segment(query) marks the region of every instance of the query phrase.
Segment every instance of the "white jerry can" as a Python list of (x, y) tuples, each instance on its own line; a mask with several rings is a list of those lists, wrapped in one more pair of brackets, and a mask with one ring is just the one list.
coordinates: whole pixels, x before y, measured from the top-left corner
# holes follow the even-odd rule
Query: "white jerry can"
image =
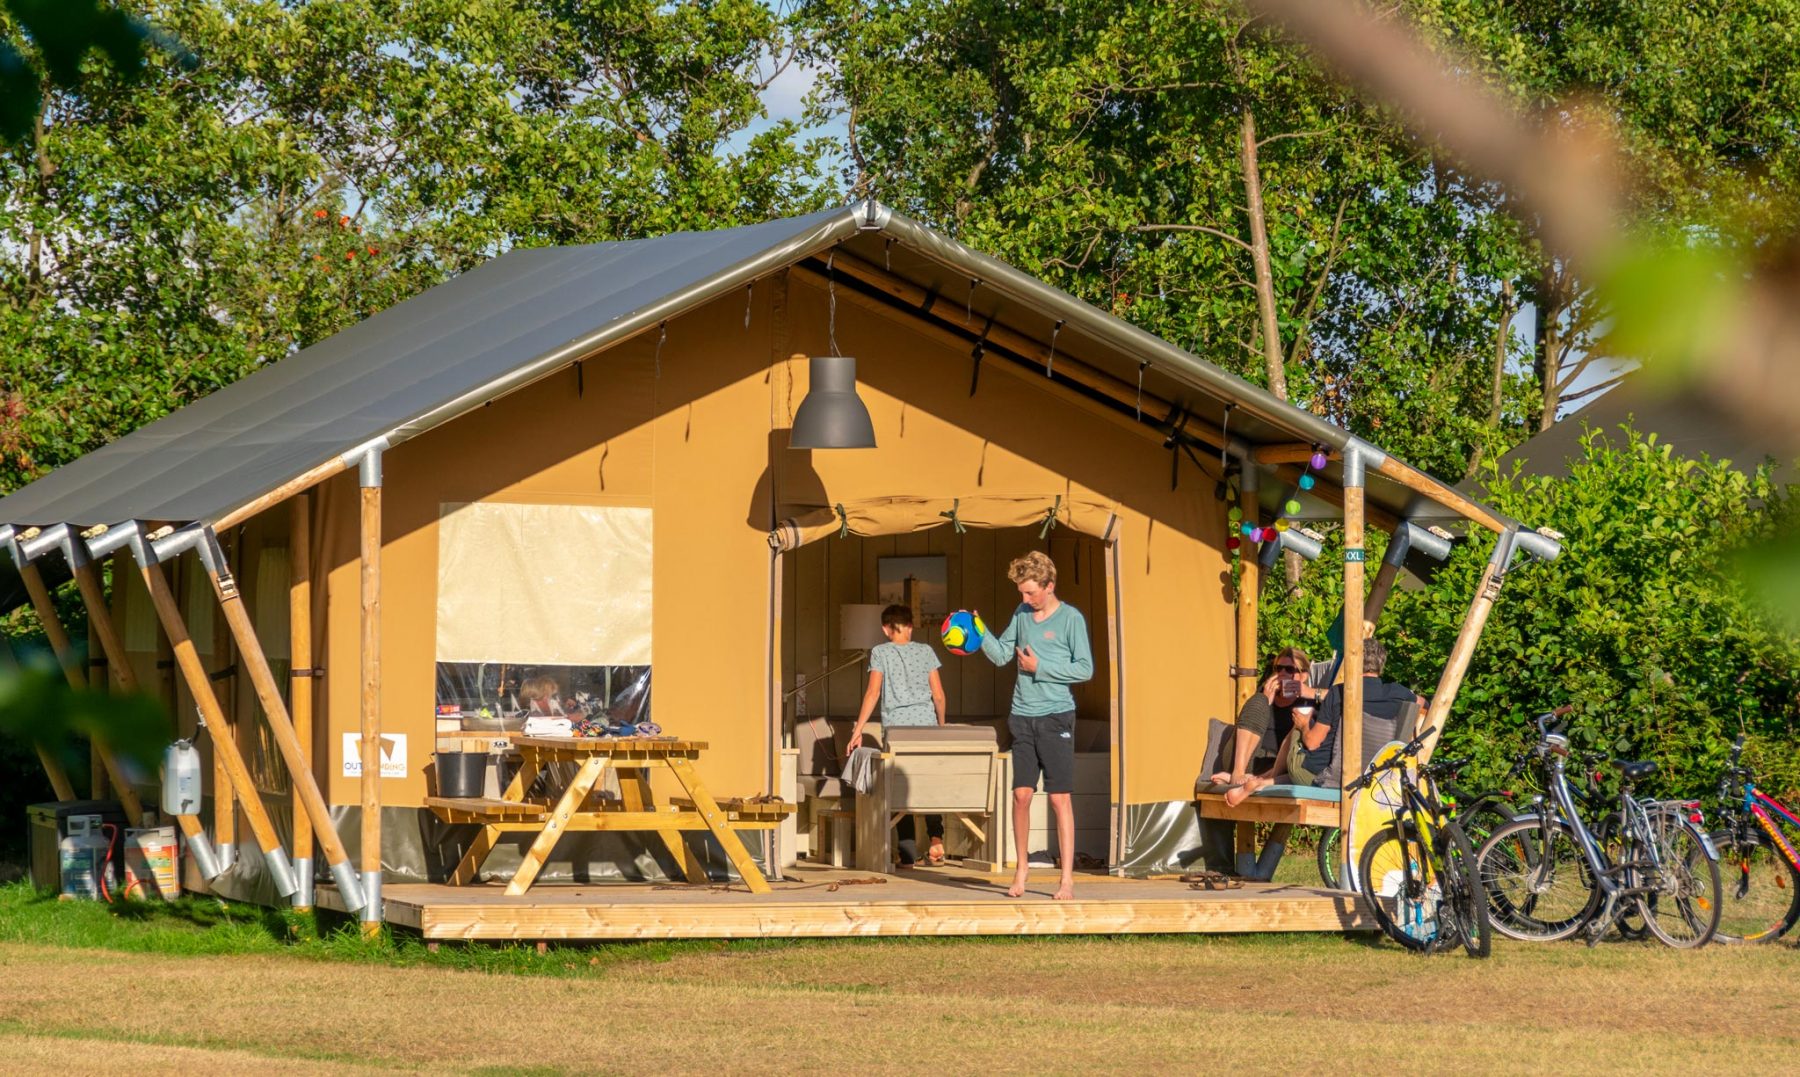
[(194, 815), (200, 811), (202, 804), (202, 761), (199, 751), (187, 740), (178, 740), (169, 746), (164, 752), (161, 808), (164, 814), (171, 816)]

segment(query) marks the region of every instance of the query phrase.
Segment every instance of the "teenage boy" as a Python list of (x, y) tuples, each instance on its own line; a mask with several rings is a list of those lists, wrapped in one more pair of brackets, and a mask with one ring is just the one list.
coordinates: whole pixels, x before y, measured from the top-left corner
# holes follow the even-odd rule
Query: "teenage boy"
[(1030, 809), (1041, 776), (1055, 817), (1061, 857), (1061, 877), (1055, 900), (1072, 899), (1075, 837), (1073, 814), (1075, 703), (1069, 686), (1087, 681), (1093, 676), (1093, 661), (1085, 618), (1077, 609), (1055, 597), (1056, 567), (1048, 555), (1035, 550), (1011, 562), (1007, 577), (1017, 586), (1022, 602), (1003, 631), (983, 637), (982, 652), (998, 666), (1017, 660), (1018, 669), (1008, 722), (1012, 739), (1013, 783), (1013, 817), (1018, 867), (1007, 895), (1017, 898), (1024, 894), (1029, 874)]
[[(860, 746), (863, 730), (878, 704), (884, 729), (908, 726), (940, 726), (945, 723), (946, 699), (939, 671), (941, 663), (932, 647), (912, 640), (914, 628), (911, 608), (895, 603), (886, 607), (882, 614), (882, 632), (889, 642), (875, 646), (870, 652), (868, 685), (849, 743), (849, 752)], [(930, 846), (925, 860), (932, 865), (942, 865), (945, 861), (943, 816), (934, 814), (925, 816)], [(896, 828), (896, 846), (902, 866), (910, 866), (917, 861), (916, 841)]]

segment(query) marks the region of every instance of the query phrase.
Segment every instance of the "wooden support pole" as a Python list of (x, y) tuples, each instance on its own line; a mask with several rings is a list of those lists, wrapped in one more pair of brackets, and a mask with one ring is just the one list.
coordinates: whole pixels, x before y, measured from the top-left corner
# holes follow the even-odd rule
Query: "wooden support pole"
[[(205, 616), (210, 623), (214, 661), (219, 665), (218, 680), (209, 679), (209, 683), (219, 686), (215, 692), (227, 721), (228, 734), (241, 753), (242, 744), (236, 740), (238, 712), (233, 650), (229, 634), (220, 632), (219, 619), (204, 606), (205, 613), (195, 609), (193, 616)], [(215, 753), (215, 833), (227, 856), (227, 868), (236, 848), (237, 824), (237, 801), (225, 761)]]
[(277, 746), (287, 766), (291, 783), (303, 810), (296, 817), (308, 816), (335, 875), (349, 870), (349, 853), (342, 843), (331, 820), (328, 807), (314, 777), (274, 677), (234, 579), (224, 565), (216, 544), (209, 553), (203, 552), (202, 559), (225, 620), (260, 703)]
[(360, 515), (361, 687), (361, 869), (365, 893), (369, 899), (363, 910), (363, 930), (366, 937), (378, 936), (382, 925), (380, 890), (382, 871), (381, 844), (380, 748), (381, 728), (380, 704), (381, 672), (380, 565), (382, 533), (381, 453), (373, 451), (361, 464)]
[(314, 467), (259, 497), (227, 513), (212, 524), (214, 532), (222, 532), (297, 494), (308, 490), (326, 479), (343, 472), (354, 465), (343, 457), (339, 456)]
[[(33, 607), (40, 619), (70, 686), (78, 691), (89, 687), (78, 657), (74, 652), (70, 638), (61, 622), (49, 593), (36, 566), (28, 563), (20, 566), (20, 573)], [(95, 740), (93, 746), (118, 793), (118, 800), (132, 826), (140, 826), (144, 813), (141, 801), (108, 745), (102, 740)], [(104, 610), (104, 595), (91, 565), (86, 565), (86, 569), (100, 595), (100, 608)], [(82, 585), (84, 601), (88, 601), (86, 585)], [(79, 583), (83, 574), (77, 570), (76, 577)]]
[(1418, 470), (1392, 457), (1385, 457), (1375, 468), (1377, 473), (1422, 496), (1496, 533), (1507, 531), (1509, 525), (1484, 507)]
[(1396, 583), (1400, 567), (1399, 562), (1384, 559), (1369, 590), (1363, 619), (1373, 625), (1378, 624), (1382, 613)]
[[(97, 691), (107, 690), (106, 664), (100, 644), (97, 629), (90, 610), (87, 632), (88, 680), (90, 687)], [(101, 800), (106, 798), (107, 786), (106, 770), (100, 746), (90, 739), (89, 748), (90, 789), (92, 799)]]
[(1497, 539), (1493, 553), (1484, 569), (1477, 589), (1432, 698), (1421, 731), (1427, 734), (1420, 753), (1420, 760), (1428, 761), (1434, 751), (1494, 604), (1504, 585), (1505, 571), (1512, 555), (1515, 533), (1509, 529)]
[[(1364, 515), (1364, 490), (1360, 483), (1347, 481), (1344, 490), (1344, 615), (1342, 676), (1343, 710), (1339, 731), (1340, 789), (1361, 775), (1362, 768), (1363, 685), (1364, 563), (1365, 522)], [(1352, 796), (1345, 790), (1340, 797), (1340, 834), (1350, 835)], [(1352, 870), (1346, 862), (1339, 877), (1348, 881), (1352, 876)], [(1340, 846), (1349, 857), (1351, 842), (1342, 839)], [(1346, 468), (1361, 472), (1360, 462)]]
[[(290, 566), (289, 613), (290, 637), (290, 705), (294, 737), (298, 741), (301, 766), (309, 780), (313, 778), (312, 761), (314, 696), (316, 680), (313, 671), (312, 614), (310, 492), (302, 492), (290, 500), (289, 562)], [(310, 908), (313, 888), (312, 862), (314, 839), (312, 823), (294, 766), (290, 763), (295, 867), (300, 885), (295, 907), (302, 910)]]
[[(188, 631), (160, 563), (153, 560), (138, 567), (165, 633), (168, 635), (177, 665), (211, 734), (215, 758), (221, 760), (228, 782), (236, 788), (253, 835), (263, 853), (278, 892), (286, 896), (294, 891), (291, 867), (261, 801), (235, 739), (235, 732), (214, 692), (211, 682)], [(214, 789), (215, 800), (221, 791)]]
[[(95, 565), (90, 561), (75, 569), (75, 578), (89, 616), (90, 631), (107, 660), (107, 665), (121, 693), (134, 694), (140, 690), (135, 671), (130, 664), (124, 642), (110, 607), (105, 601), (104, 589)], [(179, 815), (177, 820), (189, 843), (189, 849), (204, 877), (216, 874), (213, 855), (200, 820), (197, 815)], [(124, 563), (115, 557), (115, 588), (123, 587), (118, 574)]]
[[(1260, 564), (1253, 551), (1240, 544), (1239, 579), (1236, 597), (1236, 665), (1240, 670), (1234, 679), (1236, 707), (1238, 711), (1262, 688), (1259, 679), (1259, 607), (1261, 583)], [(1260, 506), (1254, 469), (1247, 466), (1240, 476), (1240, 495), (1241, 523), (1255, 527), (1260, 524)], [(1235, 536), (1243, 543), (1241, 532)]]
[[(1258, 446), (1251, 450), (1252, 460), (1258, 463), (1271, 464), (1296, 464), (1307, 463), (1317, 450), (1313, 445), (1293, 444), (1284, 445), (1272, 444)], [(1335, 458), (1340, 454), (1327, 450), (1328, 457)]]

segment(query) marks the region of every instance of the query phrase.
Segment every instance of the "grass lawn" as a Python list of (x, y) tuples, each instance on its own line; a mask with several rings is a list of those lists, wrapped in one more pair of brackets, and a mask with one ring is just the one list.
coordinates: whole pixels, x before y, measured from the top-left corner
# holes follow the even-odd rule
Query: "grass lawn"
[(1497, 945), (1493, 960), (1414, 956), (1368, 937), (1308, 935), (637, 943), (571, 947), (444, 946), (437, 954), (406, 938), (368, 943), (283, 914), (203, 900), (119, 909), (44, 900), (18, 882), (0, 887), (0, 1072), (65, 1074), (131, 1067), (140, 1071), (237, 1072), (276, 1065), (293, 1072), (400, 1071), (485, 1073), (795, 1071), (1069, 1072), (1133, 1068), (1274, 1071), (1343, 1066), (1429, 1072), (1786, 1069), (1800, 1044), (1796, 994), (1800, 957), (1789, 945), (1676, 953), (1652, 944)]

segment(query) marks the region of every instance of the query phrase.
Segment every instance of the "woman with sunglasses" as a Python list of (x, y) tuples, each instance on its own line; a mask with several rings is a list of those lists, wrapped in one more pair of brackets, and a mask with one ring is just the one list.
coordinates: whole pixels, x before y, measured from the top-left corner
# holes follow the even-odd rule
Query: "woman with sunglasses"
[[(1210, 775), (1214, 788), (1225, 791), (1227, 804), (1235, 806), (1254, 791), (1277, 780), (1284, 771), (1289, 739), (1295, 724), (1294, 710), (1301, 709), (1309, 716), (1316, 696), (1310, 683), (1311, 661), (1304, 650), (1291, 646), (1277, 654), (1259, 692), (1251, 696), (1241, 708), (1230, 738), (1231, 768)], [(1272, 829), (1270, 839), (1259, 856), (1245, 851), (1231, 860), (1236, 875), (1256, 880), (1269, 880), (1284, 852), (1291, 827), (1281, 824)], [(1235, 824), (1228, 820), (1205, 820), (1207, 846), (1214, 851), (1207, 859), (1226, 859), (1217, 854), (1231, 848)], [(1265, 775), (1254, 775), (1251, 768), (1259, 756), (1273, 757), (1273, 765)]]

